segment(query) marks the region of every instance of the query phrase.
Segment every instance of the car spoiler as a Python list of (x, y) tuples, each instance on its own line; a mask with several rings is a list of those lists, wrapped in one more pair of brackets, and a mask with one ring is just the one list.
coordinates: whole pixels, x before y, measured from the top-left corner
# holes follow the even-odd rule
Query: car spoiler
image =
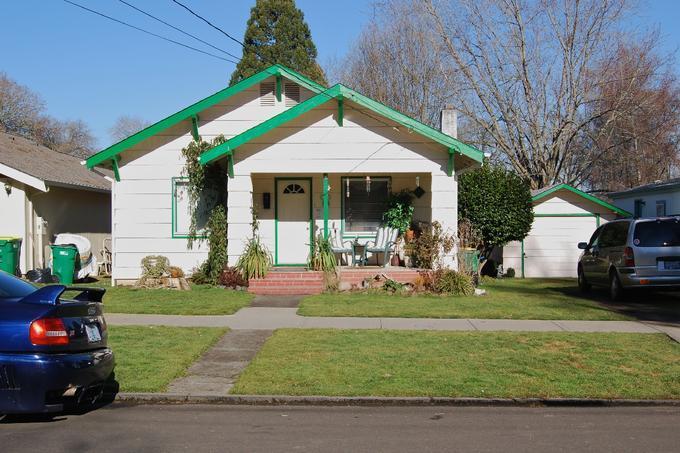
[(62, 285), (52, 285), (43, 287), (21, 299), (21, 303), (43, 304), (50, 305), (56, 305), (60, 304), (60, 296), (67, 291), (78, 291), (79, 293), (72, 300), (88, 302), (101, 302), (106, 290), (102, 288), (80, 287), (75, 286), (69, 287)]

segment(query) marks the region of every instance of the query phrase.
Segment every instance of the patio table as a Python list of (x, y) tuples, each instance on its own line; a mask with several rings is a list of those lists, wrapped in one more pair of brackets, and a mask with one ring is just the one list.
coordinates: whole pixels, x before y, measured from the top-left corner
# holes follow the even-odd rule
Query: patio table
[(352, 244), (352, 266), (363, 266), (366, 264), (365, 249), (368, 242), (360, 243), (356, 237)]

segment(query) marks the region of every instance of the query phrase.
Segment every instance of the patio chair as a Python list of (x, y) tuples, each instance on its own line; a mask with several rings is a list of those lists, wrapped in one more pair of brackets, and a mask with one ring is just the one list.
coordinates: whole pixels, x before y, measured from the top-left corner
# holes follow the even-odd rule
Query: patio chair
[(340, 234), (334, 231), (331, 237), (331, 247), (332, 251), (336, 254), (340, 254), (340, 266), (342, 263), (343, 255), (345, 258), (345, 263), (349, 266), (349, 262), (347, 258), (348, 254), (353, 256), (353, 251), (352, 242), (349, 240), (343, 240)]
[(394, 246), (395, 246), (399, 231), (396, 229), (388, 227), (380, 227), (378, 230), (374, 241), (369, 241), (364, 250), (366, 260), (368, 252), (372, 255), (383, 254), (383, 261), (382, 266), (385, 267), (389, 264), (391, 255), (394, 251)]

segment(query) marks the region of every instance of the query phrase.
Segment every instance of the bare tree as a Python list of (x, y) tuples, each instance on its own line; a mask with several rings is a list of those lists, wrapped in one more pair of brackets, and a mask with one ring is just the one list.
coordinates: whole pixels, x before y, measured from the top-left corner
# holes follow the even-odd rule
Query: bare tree
[(113, 142), (118, 142), (134, 134), (145, 128), (149, 125), (149, 122), (139, 117), (127, 115), (124, 115), (119, 117), (109, 131), (110, 136)]
[(375, 4), (375, 13), (372, 22), (365, 28), (348, 54), (335, 68), (330, 68), (329, 72), (345, 84), (368, 96), (423, 122), (434, 126), (438, 125), (439, 112), (444, 105), (451, 101), (454, 94), (446, 78), (442, 77), (444, 66), (442, 59), (442, 48), (435, 43), (435, 35), (424, 11), (413, 7), (409, 1), (400, 0), (387, 3)]
[[(621, 45), (613, 55), (596, 70), (615, 75), (614, 79), (600, 87), (600, 99), (595, 109), (606, 113), (592, 124), (592, 137), (595, 145), (591, 168), (588, 179), (589, 187), (604, 191), (619, 190), (668, 178), (680, 165), (680, 85), (676, 77), (669, 69), (658, 71), (664, 66), (660, 57), (654, 53), (655, 37), (633, 45)], [(620, 100), (621, 92), (629, 94)]]
[[(602, 88), (618, 76), (604, 71), (593, 71), (613, 54), (620, 39), (620, 27), (627, 11), (627, 0), (421, 0), (413, 0), (413, 8), (423, 7), (431, 19), (431, 26), (437, 35), (436, 46), (442, 46), (454, 70), (441, 72), (449, 79), (449, 86), (456, 87), (455, 94), (458, 106), (476, 131), (479, 143), (492, 148), (523, 177), (530, 179), (532, 189), (559, 182), (579, 184), (587, 180), (595, 157), (591, 150), (596, 147), (592, 131), (595, 122), (601, 130), (617, 118), (620, 110), (625, 109), (631, 83), (623, 87), (608, 104), (601, 103)], [(640, 65), (633, 61), (629, 77), (635, 77)]]
[(33, 139), (40, 144), (56, 151), (80, 157), (86, 157), (92, 154), (96, 142), (87, 125), (82, 120), (68, 121), (61, 121), (45, 114), (45, 104), (39, 96), (28, 88), (19, 84), (0, 72), (0, 130)]

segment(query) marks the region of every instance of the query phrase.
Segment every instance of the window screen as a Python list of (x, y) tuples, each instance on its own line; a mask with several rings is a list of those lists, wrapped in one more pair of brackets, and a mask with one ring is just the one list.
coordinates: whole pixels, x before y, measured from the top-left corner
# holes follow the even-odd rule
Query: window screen
[(383, 222), (383, 214), (387, 210), (390, 191), (390, 182), (389, 178), (371, 178), (370, 185), (370, 190), (367, 190), (367, 183), (365, 178), (343, 178), (342, 183), (344, 228), (344, 233), (374, 233)]

